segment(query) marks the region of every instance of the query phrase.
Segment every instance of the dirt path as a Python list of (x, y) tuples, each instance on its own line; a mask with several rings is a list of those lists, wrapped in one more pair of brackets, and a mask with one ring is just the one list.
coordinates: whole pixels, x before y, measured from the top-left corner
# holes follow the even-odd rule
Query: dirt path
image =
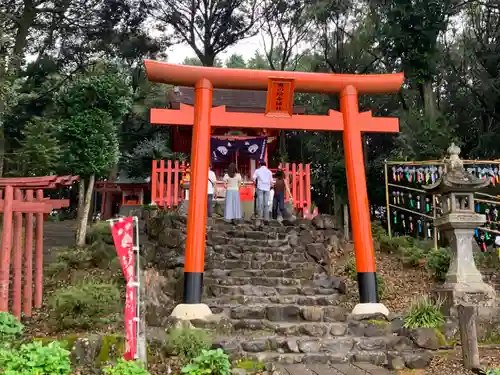
[(71, 247), (75, 245), (75, 233), (76, 221), (72, 220), (66, 220), (68, 221), (50, 222), (48, 221), (44, 223), (44, 246), (45, 262), (50, 261), (54, 259), (52, 249), (59, 248), (67, 247)]

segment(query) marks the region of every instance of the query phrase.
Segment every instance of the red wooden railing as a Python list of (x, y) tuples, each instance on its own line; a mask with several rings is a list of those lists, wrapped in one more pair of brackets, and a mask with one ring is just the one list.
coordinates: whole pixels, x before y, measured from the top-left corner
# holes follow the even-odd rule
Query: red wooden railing
[[(184, 191), (181, 185), (181, 180), (186, 168), (186, 163), (172, 160), (162, 161), (154, 160), (152, 167), (151, 190), (151, 197), (152, 203), (164, 208), (170, 208), (177, 207), (184, 198)], [(280, 166), (283, 170), (287, 179), (291, 193), (294, 199), (293, 204), (294, 208), (299, 211), (310, 210), (311, 204), (311, 193), (310, 164), (285, 163), (284, 167)], [(223, 183), (218, 183), (219, 188), (223, 187)], [(270, 169), (274, 173), (278, 169)], [(290, 198), (287, 193), (287, 200)]]
[[(21, 307), (23, 315), (31, 318), (33, 303), (36, 309), (42, 307), (43, 279), (43, 236), (44, 214), (48, 214), (54, 209), (58, 209), (69, 206), (69, 200), (54, 200), (44, 197), (44, 190), (70, 186), (79, 178), (75, 176), (48, 176), (44, 177), (14, 178), (0, 178), (0, 212), (3, 213), (1, 238), (2, 242), (0, 257), (0, 312), (9, 312), (9, 299), (11, 303), (13, 315), (20, 319), (21, 315)], [(12, 294), (9, 293), (12, 267)], [(33, 279), (33, 254), (35, 256), (35, 270)], [(33, 220), (37, 225), (34, 231)], [(33, 244), (36, 249), (33, 253)]]

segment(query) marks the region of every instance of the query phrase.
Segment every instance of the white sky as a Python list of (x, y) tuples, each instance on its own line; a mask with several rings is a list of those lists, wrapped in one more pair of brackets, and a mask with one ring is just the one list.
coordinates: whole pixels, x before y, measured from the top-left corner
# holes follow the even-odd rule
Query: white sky
[[(254, 37), (243, 40), (218, 55), (218, 58), (224, 61), (233, 54), (238, 54), (243, 56), (245, 60), (252, 58), (257, 50), (263, 51), (264, 48), (262, 40), (262, 36), (258, 34)], [(194, 57), (196, 56), (191, 47), (185, 44), (178, 44), (167, 50), (167, 58), (168, 62), (178, 64), (182, 63), (186, 57)]]

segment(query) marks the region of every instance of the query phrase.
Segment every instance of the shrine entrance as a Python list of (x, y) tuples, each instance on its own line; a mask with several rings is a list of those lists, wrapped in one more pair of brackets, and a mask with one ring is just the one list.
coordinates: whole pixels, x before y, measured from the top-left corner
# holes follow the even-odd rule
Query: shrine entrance
[[(236, 125), (241, 128), (274, 129), (317, 131), (343, 131), (344, 148), (350, 212), (352, 225), (360, 300), (353, 312), (368, 312), (372, 306), (377, 312), (388, 313), (387, 309), (380, 304), (377, 291), (376, 270), (367, 193), (361, 132), (399, 132), (399, 123), (397, 118), (373, 118), (370, 111), (359, 113), (358, 95), (398, 92), (404, 80), (404, 74), (360, 75), (341, 75), (325, 73), (311, 73), (185, 66), (145, 60), (147, 78), (152, 82), (195, 87), (194, 106), (181, 105), (179, 109), (151, 109), (151, 123), (166, 123), (193, 126), (192, 132), (190, 201), (188, 213), (184, 277), (184, 304), (191, 305), (201, 304), (204, 264), (207, 211), (207, 179), (209, 168), (211, 127), (231, 128)], [(227, 112), (224, 106), (212, 108), (213, 88), (248, 90), (267, 90), (267, 104), (265, 113)], [(333, 94), (339, 95), (341, 112), (330, 110), (327, 116), (315, 115), (293, 115), (293, 96), (295, 92)], [(186, 305), (179, 305), (179, 310), (186, 311)]]

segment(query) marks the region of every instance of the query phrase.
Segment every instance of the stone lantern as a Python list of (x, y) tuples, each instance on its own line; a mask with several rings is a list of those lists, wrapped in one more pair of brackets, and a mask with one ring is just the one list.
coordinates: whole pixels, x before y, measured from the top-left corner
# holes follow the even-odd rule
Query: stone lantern
[(461, 304), (482, 307), (492, 307), (495, 300), (495, 291), (491, 286), (483, 282), (482, 276), (475, 264), (472, 243), (475, 229), (486, 222), (486, 216), (476, 213), (474, 209), (474, 193), (489, 184), (489, 180), (484, 181), (466, 171), (459, 156), (460, 148), (453, 143), (448, 149), (449, 158), (445, 160), (444, 174), (434, 183), (423, 187), (431, 193), (441, 195), (442, 209), (442, 215), (434, 219), (434, 226), (449, 240), (452, 252), (450, 265), (446, 277), (445, 283), (435, 289), (435, 293), (444, 303), (443, 308), (448, 315), (456, 315), (456, 306)]

